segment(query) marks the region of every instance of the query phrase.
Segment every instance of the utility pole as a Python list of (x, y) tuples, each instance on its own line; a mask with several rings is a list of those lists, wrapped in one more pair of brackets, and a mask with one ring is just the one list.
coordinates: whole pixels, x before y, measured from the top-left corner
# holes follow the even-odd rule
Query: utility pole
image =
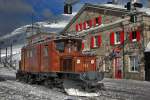
[(12, 67), (12, 45), (11, 43), (10, 50), (10, 67)]
[(33, 19), (34, 21), (33, 15), (34, 17), (33, 11), (32, 13), (32, 36), (33, 34)]
[[(124, 55), (125, 57), (124, 51), (125, 45), (125, 41), (123, 41), (123, 78), (125, 78), (125, 62), (124, 59), (125, 61), (124, 57), (125, 59)], [(123, 27), (123, 33), (124, 31), (124, 25)]]
[(1, 47), (0, 49), (0, 64), (1, 62)]
[(7, 62), (7, 48), (6, 46), (6, 50), (5, 61), (5, 65)]

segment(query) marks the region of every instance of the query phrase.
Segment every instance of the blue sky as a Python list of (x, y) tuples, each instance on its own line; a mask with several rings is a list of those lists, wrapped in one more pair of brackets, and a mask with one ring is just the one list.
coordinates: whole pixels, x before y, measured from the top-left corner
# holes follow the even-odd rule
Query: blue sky
[[(8, 34), (14, 30), (15, 29), (19, 27), (27, 24), (31, 24), (32, 22), (32, 12), (34, 15), (34, 22), (41, 21), (51, 21), (54, 19), (60, 19), (63, 12), (64, 0), (0, 0), (0, 36), (7, 34)], [(79, 0), (81, 1), (73, 6), (73, 11), (78, 11), (83, 4), (86, 3), (105, 3), (112, 0)], [(146, 5), (146, 0), (140, 0), (145, 3)], [(121, 0), (124, 1), (128, 1), (126, 0)]]

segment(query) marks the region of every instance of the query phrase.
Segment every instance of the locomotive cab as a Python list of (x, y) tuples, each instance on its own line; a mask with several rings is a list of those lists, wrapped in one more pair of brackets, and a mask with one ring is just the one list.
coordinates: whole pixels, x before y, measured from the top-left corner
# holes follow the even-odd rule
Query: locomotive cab
[(82, 40), (80, 39), (58, 39), (60, 40), (55, 40), (56, 48), (56, 49), (59, 53), (60, 59), (60, 71), (67, 72), (83, 72), (92, 71), (96, 71), (96, 59), (95, 55), (87, 55), (82, 53), (81, 44), (82, 44)]
[(56, 50), (60, 52), (61, 53), (68, 53), (77, 52), (81, 52), (81, 40), (77, 39), (57, 39), (59, 40), (55, 40), (56, 48)]

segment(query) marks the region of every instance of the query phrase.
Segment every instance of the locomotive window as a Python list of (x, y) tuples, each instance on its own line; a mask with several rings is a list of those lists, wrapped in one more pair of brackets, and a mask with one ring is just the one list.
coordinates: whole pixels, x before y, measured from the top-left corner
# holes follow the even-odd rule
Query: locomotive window
[(33, 54), (32, 50), (33, 49), (27, 51), (27, 57), (30, 58), (34, 55)]
[(34, 56), (33, 55), (33, 51), (31, 49), (30, 51), (30, 57)]
[(30, 56), (30, 53), (28, 49), (27, 51), (27, 58), (31, 57)]
[(64, 52), (64, 42), (56, 42), (56, 49), (60, 52)]
[(48, 46), (45, 46), (44, 49), (44, 56), (48, 56)]

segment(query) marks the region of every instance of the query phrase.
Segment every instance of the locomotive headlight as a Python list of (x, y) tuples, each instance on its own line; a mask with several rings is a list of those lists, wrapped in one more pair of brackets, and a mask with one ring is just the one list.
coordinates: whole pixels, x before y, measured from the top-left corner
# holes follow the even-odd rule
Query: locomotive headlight
[(77, 59), (77, 64), (80, 64), (80, 59)]
[(93, 60), (91, 60), (91, 64), (94, 64), (95, 61)]

